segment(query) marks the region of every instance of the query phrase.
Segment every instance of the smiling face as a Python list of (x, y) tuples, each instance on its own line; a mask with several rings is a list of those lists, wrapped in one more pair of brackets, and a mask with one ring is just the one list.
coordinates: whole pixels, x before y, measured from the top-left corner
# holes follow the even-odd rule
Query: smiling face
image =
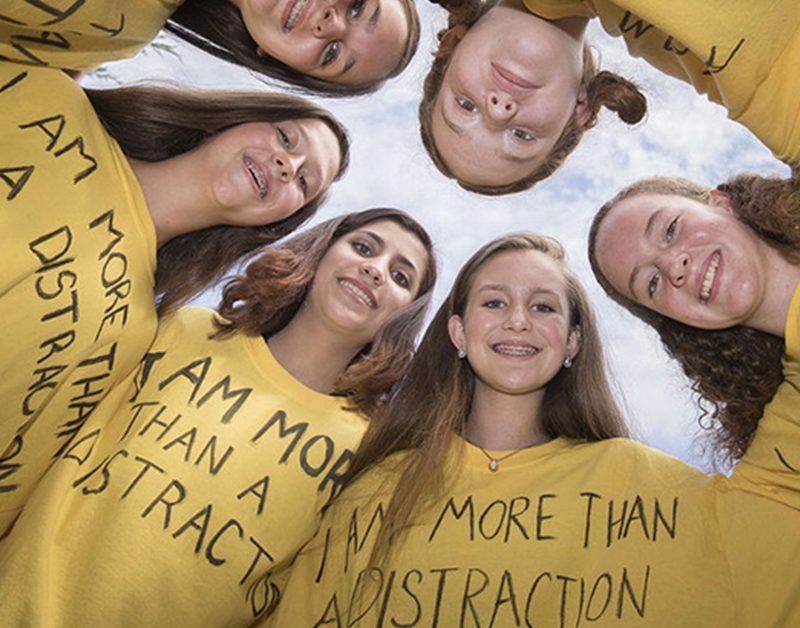
[(557, 263), (546, 254), (533, 250), (502, 252), (489, 259), (474, 275), (463, 317), (452, 316), (449, 326), (451, 340), (456, 347), (464, 348), (475, 376), (475, 396), (490, 394), (542, 396), (547, 385), (562, 367), (566, 356), (574, 357), (578, 349), (578, 332), (569, 328), (569, 307), (563, 276)]
[(299, 72), (335, 83), (357, 85), (384, 79), (398, 66), (410, 34), (408, 21), (401, 0), (232, 0), (240, 9), (247, 30), (263, 51)]
[(542, 165), (570, 119), (575, 115), (579, 124), (584, 124), (589, 114), (587, 107), (580, 103), (583, 45), (553, 24), (526, 11), (504, 6), (496, 6), (467, 31), (453, 52), (432, 112), (431, 129), (433, 140), (446, 165), (456, 177), (475, 185), (504, 185), (523, 179)]
[(678, 195), (658, 194), (641, 194), (624, 199), (615, 205), (603, 220), (597, 232), (595, 248), (598, 265), (613, 287), (624, 296), (650, 309), (691, 326), (707, 329), (722, 329), (751, 321), (763, 300), (767, 282), (767, 261), (769, 254), (767, 245), (734, 216), (726, 196), (715, 191), (708, 204)]
[(309, 308), (331, 329), (353, 340), (355, 344), (364, 345), (373, 340), (378, 330), (393, 313), (412, 302), (416, 298), (428, 262), (428, 252), (417, 236), (392, 220), (377, 220), (339, 238), (322, 258), (303, 306)]
[(275, 123), (260, 122), (238, 125), (213, 136), (194, 150), (201, 152), (211, 173), (209, 177), (210, 192), (214, 202), (219, 208), (221, 225), (258, 226), (272, 223), (288, 217), (328, 188), (339, 170), (341, 157), (338, 142), (332, 131), (318, 119), (301, 119)]

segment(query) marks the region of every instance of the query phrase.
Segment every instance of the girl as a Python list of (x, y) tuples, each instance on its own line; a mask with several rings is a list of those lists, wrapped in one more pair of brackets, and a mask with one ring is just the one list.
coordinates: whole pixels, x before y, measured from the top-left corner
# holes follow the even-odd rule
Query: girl
[[(656, 178), (642, 180), (623, 190), (602, 207), (594, 219), (589, 238), (589, 256), (596, 278), (612, 298), (657, 330), (668, 353), (678, 360), (689, 379), (714, 438), (716, 454), (720, 461), (730, 463), (747, 451), (760, 420), (771, 424), (774, 413), (796, 414), (797, 406), (784, 406), (787, 390), (795, 380), (797, 353), (794, 323), (797, 319), (794, 295), (800, 278), (798, 223), (800, 196), (796, 181), (741, 174), (714, 189), (684, 179)], [(786, 361), (781, 375), (781, 357), (786, 350)], [(774, 403), (767, 405), (777, 392)]]
[(92, 69), (101, 63), (132, 56), (152, 40), (162, 26), (207, 52), (272, 78), (287, 82), (305, 91), (337, 96), (369, 93), (379, 88), (386, 79), (398, 75), (408, 64), (416, 49), (419, 38), (419, 19), (412, 0), (287, 0), (269, 5), (251, 0), (128, 0), (72, 2), (59, 7), (33, 0), (3, 0), (0, 4), (0, 55), (13, 61), (78, 70)]
[(632, 125), (642, 119), (646, 110), (645, 98), (632, 83), (608, 71), (599, 72), (584, 35), (588, 19), (579, 17), (551, 21), (527, 10), (520, 0), (489, 1), (442, 2), (450, 12), (448, 29), (439, 34), (440, 45), (425, 83), (419, 114), (422, 140), (438, 169), (466, 189), (483, 194), (501, 195), (527, 189), (554, 172), (577, 145), (585, 131), (595, 125), (602, 105), (616, 111), (622, 120)]
[(216, 281), (238, 258), (294, 230), (317, 209), (332, 181), (340, 176), (347, 164), (348, 142), (344, 128), (326, 111), (300, 98), (252, 93), (196, 92), (140, 88), (90, 94), (96, 112), (80, 87), (60, 70), (0, 63), (0, 141), (2, 145), (0, 227), (4, 273), (0, 282), (0, 310), (5, 330), (0, 338), (0, 398), (4, 408), (0, 422), (0, 536), (52, 459), (60, 453), (113, 384), (135, 369), (154, 337), (157, 319), (154, 295), (159, 297), (162, 314)]
[(111, 393), (37, 488), (9, 536), (0, 545), (0, 586), (4, 616), (10, 623), (98, 625), (110, 619), (118, 625), (248, 625), (274, 603), (278, 594), (270, 573), (287, 565), (316, 528), (322, 507), (336, 491), (347, 464), (365, 428), (367, 414), (377, 410), (407, 367), (437, 271), (427, 233), (403, 211), (375, 209), (331, 219), (279, 245), (273, 245), (225, 288), (219, 317), (202, 308), (183, 308), (165, 322), (135, 377)]
[(800, 546), (796, 531), (800, 511), (737, 488), (736, 480), (710, 478), (683, 463), (624, 438), (626, 430), (608, 388), (596, 326), (583, 289), (564, 261), (562, 248), (554, 241), (534, 234), (517, 234), (488, 243), (467, 262), (424, 338), (407, 377), (384, 413), (369, 429), (348, 474), (354, 480), (328, 509), (321, 529), (290, 569), (288, 587), (274, 617), (273, 625), (578, 625), (584, 621), (605, 625), (748, 625), (792, 623), (798, 619), (796, 569), (788, 552)]

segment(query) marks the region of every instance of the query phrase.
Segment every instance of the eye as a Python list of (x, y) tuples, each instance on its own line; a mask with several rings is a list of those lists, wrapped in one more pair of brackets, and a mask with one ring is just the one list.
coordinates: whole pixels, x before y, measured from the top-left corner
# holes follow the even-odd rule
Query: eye
[(650, 298), (652, 298), (658, 286), (660, 278), (660, 274), (654, 274), (647, 284), (647, 292)]
[(280, 127), (276, 127), (277, 133), (281, 142), (287, 149), (290, 148), (291, 142), (288, 136)]
[(304, 197), (308, 197), (308, 188), (309, 188), (307, 180), (304, 174), (298, 172), (297, 177), (298, 183)]
[(339, 56), (341, 48), (341, 43), (338, 41), (334, 41), (329, 44), (326, 48), (324, 54), (322, 62), (322, 67), (327, 66), (333, 63)]
[(352, 18), (356, 18), (362, 13), (365, 4), (365, 0), (355, 0), (350, 4), (349, 11), (349, 16)]
[(505, 304), (502, 300), (498, 299), (491, 299), (485, 302), (483, 306), (489, 309), (500, 309), (504, 308)]
[(511, 131), (512, 135), (517, 139), (525, 142), (529, 142), (534, 140), (533, 134), (528, 131), (524, 129), (518, 128), (512, 128)]
[(398, 285), (406, 289), (410, 288), (410, 280), (406, 274), (400, 271), (395, 271), (391, 274), (393, 278)]
[(371, 256), (372, 250), (368, 243), (360, 240), (354, 240), (351, 245), (356, 252), (363, 256)]
[(462, 109), (468, 112), (473, 113), (477, 110), (477, 106), (470, 100), (464, 97), (458, 96), (456, 100), (457, 105)]
[(545, 303), (537, 303), (532, 306), (532, 310), (537, 312), (552, 313), (556, 310), (549, 305)]
[(666, 241), (669, 242), (671, 241), (674, 235), (675, 231), (677, 227), (678, 218), (676, 217), (671, 221), (667, 227), (665, 235)]

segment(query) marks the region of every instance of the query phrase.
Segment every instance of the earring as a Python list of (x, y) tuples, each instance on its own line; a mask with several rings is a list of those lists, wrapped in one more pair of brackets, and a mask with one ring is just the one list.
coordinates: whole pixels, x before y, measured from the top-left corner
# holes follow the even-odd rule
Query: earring
[(567, 355), (564, 360), (563, 364), (564, 368), (569, 368), (571, 367), (573, 363), (572, 358), (568, 355)]
[(464, 348), (460, 347), (459, 347), (457, 351), (457, 355), (459, 359), (464, 359), (466, 356), (466, 352)]

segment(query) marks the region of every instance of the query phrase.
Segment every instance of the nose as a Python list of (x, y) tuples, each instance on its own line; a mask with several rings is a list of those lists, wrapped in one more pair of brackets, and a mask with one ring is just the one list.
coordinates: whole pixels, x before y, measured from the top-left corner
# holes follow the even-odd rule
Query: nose
[(283, 183), (287, 183), (293, 180), (299, 167), (299, 157), (290, 155), (288, 153), (280, 151), (276, 153), (274, 157), (274, 164), (277, 170), (278, 177)]
[(486, 95), (486, 108), (487, 116), (492, 120), (499, 123), (505, 123), (512, 119), (516, 114), (518, 109), (518, 105), (515, 99), (510, 95), (500, 90), (489, 90)]
[(519, 305), (513, 305), (508, 308), (506, 317), (504, 323), (504, 328), (514, 331), (523, 331), (529, 329), (530, 322), (526, 308), (521, 304)]
[(361, 266), (360, 271), (364, 279), (368, 282), (370, 282), (375, 285), (380, 285), (383, 283), (384, 273), (380, 270), (378, 266), (370, 262), (364, 261)]
[(668, 264), (666, 269), (666, 273), (671, 284), (676, 287), (679, 287), (685, 284), (687, 280), (689, 269), (689, 256), (684, 251), (673, 258)]
[(344, 21), (339, 13), (334, 6), (328, 6), (321, 11), (314, 26), (314, 34), (318, 37), (338, 37), (343, 34), (346, 26)]

